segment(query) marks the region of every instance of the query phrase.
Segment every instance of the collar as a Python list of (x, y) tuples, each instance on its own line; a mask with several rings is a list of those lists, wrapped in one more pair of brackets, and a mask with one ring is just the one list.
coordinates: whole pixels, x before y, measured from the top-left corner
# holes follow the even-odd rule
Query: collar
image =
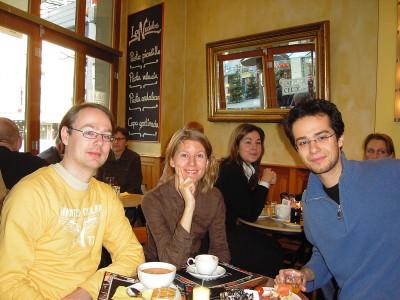
[(248, 180), (249, 180), (254, 173), (255, 173), (255, 168), (250, 164), (246, 164), (248, 163), (243, 162), (242, 165), (244, 173)]
[(70, 173), (59, 163), (55, 164), (49, 166), (53, 168), (71, 187), (72, 187), (80, 191), (84, 191), (88, 188), (89, 184), (90, 183), (83, 182), (78, 179), (75, 177)]

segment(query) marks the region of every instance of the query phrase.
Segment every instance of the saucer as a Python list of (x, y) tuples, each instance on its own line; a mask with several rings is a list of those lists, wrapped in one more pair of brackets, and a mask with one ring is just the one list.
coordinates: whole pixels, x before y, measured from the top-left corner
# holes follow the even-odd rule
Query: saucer
[(189, 265), (186, 270), (189, 274), (196, 278), (201, 279), (207, 281), (216, 279), (224, 275), (226, 272), (225, 268), (221, 267), (222, 266), (217, 266), (217, 269), (210, 275), (205, 275), (197, 273), (196, 267), (193, 265)]
[[(152, 289), (148, 289), (144, 287), (144, 286), (141, 282), (137, 282), (127, 287), (127, 294), (131, 297), (137, 297), (130, 289), (131, 287), (136, 290), (140, 292), (142, 294), (142, 298), (145, 300), (147, 300), (151, 299), (152, 291)], [(174, 288), (176, 291), (174, 300), (181, 300), (181, 295), (176, 285), (172, 284), (170, 284), (169, 288)]]

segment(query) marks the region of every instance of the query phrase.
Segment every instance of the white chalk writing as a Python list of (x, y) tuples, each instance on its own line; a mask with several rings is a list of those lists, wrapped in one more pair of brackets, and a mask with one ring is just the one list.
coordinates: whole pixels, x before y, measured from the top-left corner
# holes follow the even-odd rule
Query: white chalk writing
[(138, 29), (135, 29), (135, 26), (131, 26), (131, 33), (129, 43), (129, 45), (134, 42), (136, 42), (141, 41), (141, 40), (146, 38), (147, 35), (152, 34), (159, 34), (161, 31), (159, 24), (154, 21), (154, 20), (150, 21), (146, 18), (144, 22), (140, 21), (138, 27)]

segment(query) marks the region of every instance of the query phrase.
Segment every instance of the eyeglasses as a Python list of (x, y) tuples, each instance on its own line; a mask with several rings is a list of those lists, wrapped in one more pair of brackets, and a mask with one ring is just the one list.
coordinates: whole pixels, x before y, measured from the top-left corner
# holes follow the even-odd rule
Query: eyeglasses
[(108, 142), (112, 142), (116, 139), (115, 138), (113, 135), (109, 134), (104, 134), (96, 132), (92, 130), (82, 130), (70, 127), (69, 128), (70, 130), (74, 130), (82, 133), (83, 137), (90, 139), (96, 139), (99, 135), (101, 136), (103, 141)]
[(310, 142), (315, 142), (317, 144), (323, 144), (327, 142), (328, 142), (329, 138), (330, 138), (336, 134), (334, 133), (331, 134), (327, 133), (322, 133), (315, 138), (313, 139), (301, 139), (296, 141), (295, 144), (298, 149), (304, 149), (310, 145), (312, 143)]
[(127, 139), (124, 137), (114, 137), (114, 141), (118, 141), (125, 140)]

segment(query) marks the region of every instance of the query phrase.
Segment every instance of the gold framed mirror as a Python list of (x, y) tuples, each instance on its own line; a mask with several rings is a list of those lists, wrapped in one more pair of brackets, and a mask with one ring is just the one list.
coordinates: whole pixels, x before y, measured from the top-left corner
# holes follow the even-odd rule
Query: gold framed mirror
[(208, 120), (216, 121), (280, 122), (291, 107), (297, 103), (315, 97), (329, 99), (329, 21), (315, 23), (242, 37), (209, 43), (206, 45), (207, 59)]

